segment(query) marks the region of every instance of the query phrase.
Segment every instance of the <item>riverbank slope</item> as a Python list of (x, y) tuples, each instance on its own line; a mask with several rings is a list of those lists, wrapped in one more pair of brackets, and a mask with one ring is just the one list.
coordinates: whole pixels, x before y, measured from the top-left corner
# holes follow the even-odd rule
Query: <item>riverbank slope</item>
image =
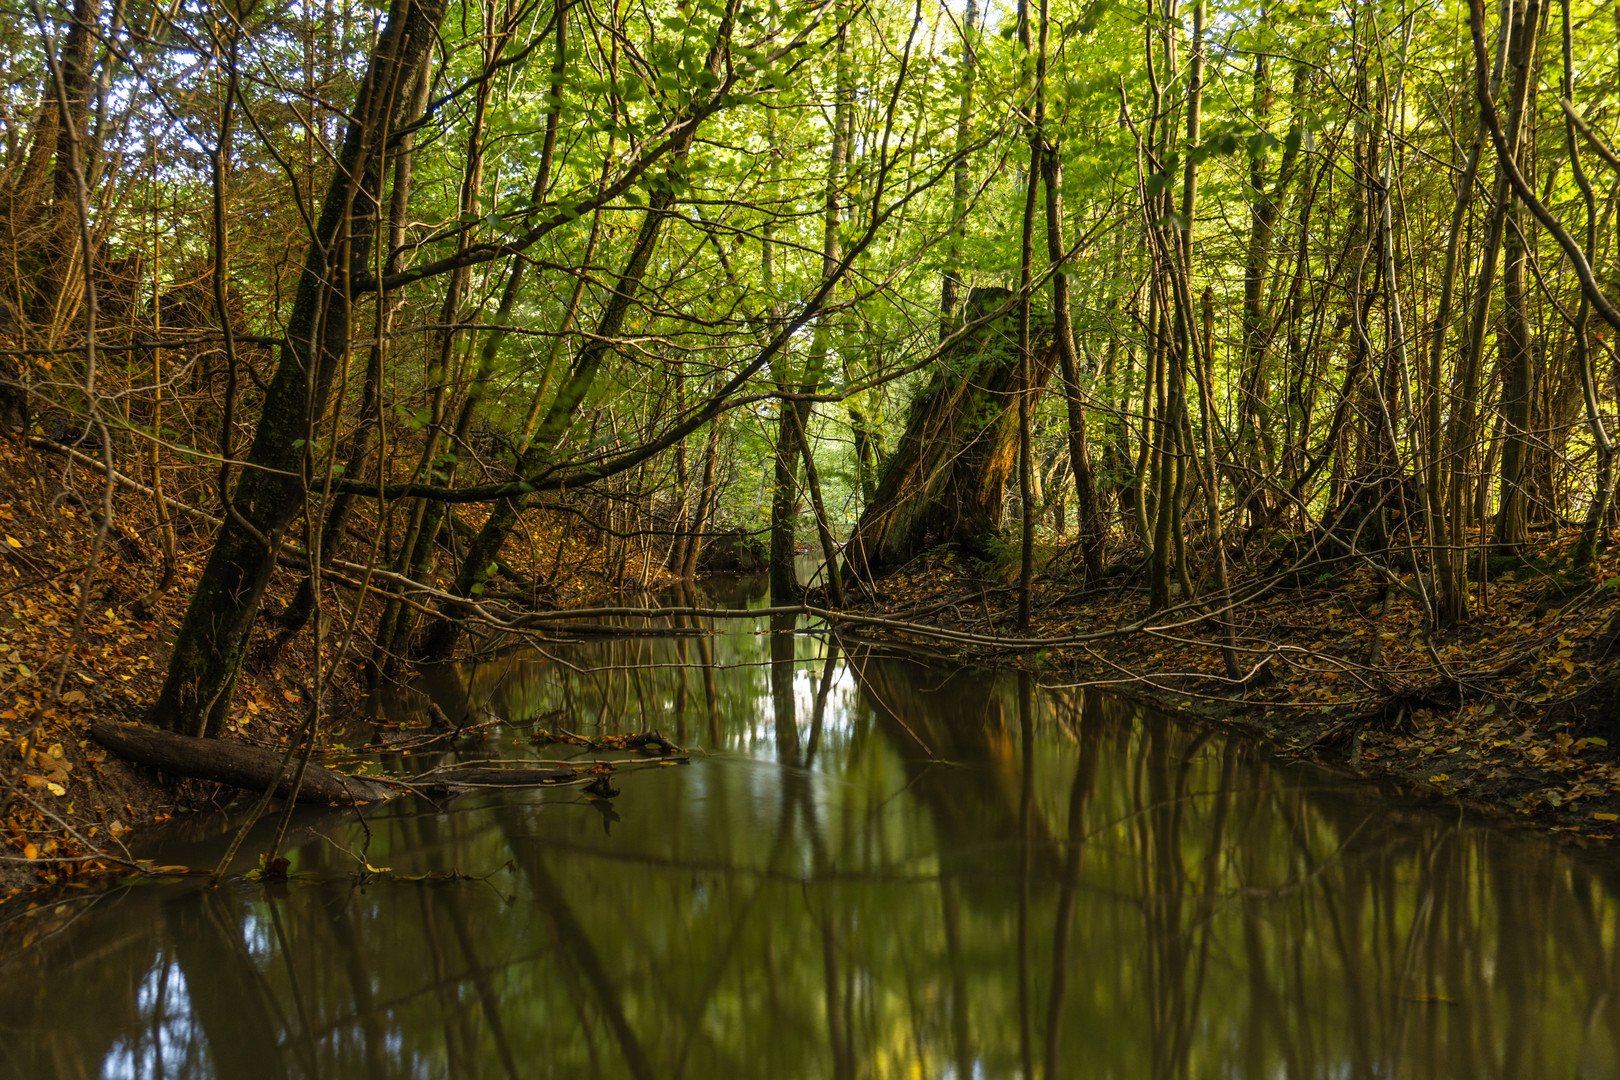
[[(947, 549), (933, 552), (877, 583), (862, 611), (914, 625), (885, 635), (929, 645), (963, 661), (1018, 665), (1048, 683), (1099, 687), (1251, 730), (1285, 752), (1374, 776), (1398, 776), (1446, 799), (1601, 841), (1620, 836), (1620, 549), (1610, 548), (1590, 572), (1574, 577), (1566, 565), (1573, 534), (1543, 536), (1534, 557), (1511, 561), (1475, 587), (1473, 618), (1441, 636), (1425, 637), (1420, 600), (1363, 565), (1327, 569), (1244, 602), (1233, 617), (1239, 678), (1228, 677), (1210, 598), (1148, 619), (1147, 594), (1127, 564), (1101, 582), (1080, 583), (1078, 551), (1053, 551), (1036, 582), (1027, 636), (1017, 629), (1017, 591), (1005, 572), (991, 571)], [(1022, 647), (972, 639), (1029, 637)]]
[[(115, 484), (106, 528), (103, 475), (93, 456), (0, 440), (0, 837), (0, 901), (36, 902), (41, 890), (85, 888), (140, 867), (125, 844), (130, 832), (176, 815), (217, 810), (243, 797), (234, 787), (168, 778), (110, 756), (89, 737), (92, 720), (146, 721), (169, 662), (170, 644), (212, 542), (211, 489), (176, 490), (174, 478), (165, 478), (173, 545), (172, 576), (166, 587), (164, 526), (149, 488)], [(278, 618), (300, 585), (301, 572), (287, 567), (271, 579), (227, 722), (227, 739), (277, 749), (302, 720), (315, 694), (315, 644), (307, 627), (278, 650), (269, 647), (280, 636)], [(517, 571), (546, 584), (524, 602), (559, 609), (589, 603), (612, 589), (600, 544), (582, 526), (541, 516), (534, 522), (529, 547), (511, 555)], [(353, 591), (325, 588), (321, 599), (328, 615), (322, 716), (341, 717), (367, 704), (363, 664), (381, 608), (375, 597), (356, 613)], [(332, 665), (333, 649), (352, 621), (358, 629), (348, 661)], [(115, 458), (116, 469), (140, 484), (143, 464), (125, 455)], [(372, 537), (376, 526), (362, 520), (351, 526), (351, 548)], [(186, 469), (194, 486), (207, 482), (201, 470)]]

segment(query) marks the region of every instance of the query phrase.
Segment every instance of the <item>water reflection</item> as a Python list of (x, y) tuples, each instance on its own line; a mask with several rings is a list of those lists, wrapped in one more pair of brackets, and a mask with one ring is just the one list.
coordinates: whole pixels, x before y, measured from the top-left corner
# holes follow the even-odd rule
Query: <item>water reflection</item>
[[(1105, 699), (1038, 689), (1013, 675), (948, 672), (774, 625), (736, 624), (713, 636), (593, 640), (543, 660), (515, 655), (436, 683), (443, 705), (512, 719), (496, 740), (522, 739), (526, 722), (587, 733), (658, 728), (712, 756), (623, 778), (614, 822), (570, 792), (394, 804), (359, 821), (331, 813), (304, 821), (321, 832), (291, 853), (301, 878), (283, 887), (146, 886), (114, 894), (27, 929), (42, 938), (7, 961), (0, 984), (0, 1074), (24, 1077), (1148, 1077), (1606, 1077), (1620, 1072), (1620, 1017), (1615, 1001), (1620, 913), (1612, 878), (1546, 844), (1426, 810), (1319, 770), (1272, 762), (1249, 745)], [(403, 877), (455, 868), (484, 880), (352, 882), (347, 850), (364, 846), (370, 861)], [(167, 855), (205, 862), (205, 842)]]

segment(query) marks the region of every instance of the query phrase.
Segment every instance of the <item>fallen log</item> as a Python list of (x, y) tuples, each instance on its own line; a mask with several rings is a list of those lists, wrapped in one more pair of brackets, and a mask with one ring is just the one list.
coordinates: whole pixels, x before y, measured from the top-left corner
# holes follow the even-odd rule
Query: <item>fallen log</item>
[(671, 755), (683, 753), (682, 749), (656, 730), (649, 732), (625, 736), (610, 736), (598, 741), (604, 744), (629, 749), (640, 749), (647, 752)]
[[(289, 797), (296, 772), (295, 760), (282, 772), (283, 753), (216, 739), (185, 736), (155, 728), (101, 720), (92, 725), (91, 736), (106, 749), (130, 761), (189, 778), (208, 780), (261, 792), (274, 781), (278, 797)], [(311, 763), (307, 766), (296, 801), (329, 805), (348, 805), (389, 799), (398, 793), (371, 780), (347, 776)]]

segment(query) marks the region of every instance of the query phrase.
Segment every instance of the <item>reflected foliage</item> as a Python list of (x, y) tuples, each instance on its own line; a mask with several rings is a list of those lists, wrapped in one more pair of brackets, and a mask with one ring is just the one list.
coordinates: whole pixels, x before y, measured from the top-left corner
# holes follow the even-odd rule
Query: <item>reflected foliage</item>
[[(368, 843), (359, 821), (329, 813), (304, 822), (322, 832), (293, 852), (295, 879), (285, 886), (144, 886), (100, 897), (7, 962), (0, 988), (0, 1073), (32, 1077), (914, 1077), (1600, 1077), (1620, 1070), (1616, 885), (1609, 875), (1537, 840), (1406, 804), (1394, 793), (1266, 756), (1251, 744), (1090, 694), (1034, 688), (1013, 675), (946, 671), (788, 628), (735, 622), (704, 636), (588, 641), (545, 658), (511, 656), (433, 684), (444, 705), (509, 719), (494, 740), (520, 739), (534, 726), (591, 733), (655, 727), (709, 753), (688, 765), (633, 774), (612, 809), (551, 792), (399, 804), (369, 819), (368, 861), (396, 875), (357, 884), (345, 851)], [(452, 868), (489, 877), (428, 884), (399, 878)]]

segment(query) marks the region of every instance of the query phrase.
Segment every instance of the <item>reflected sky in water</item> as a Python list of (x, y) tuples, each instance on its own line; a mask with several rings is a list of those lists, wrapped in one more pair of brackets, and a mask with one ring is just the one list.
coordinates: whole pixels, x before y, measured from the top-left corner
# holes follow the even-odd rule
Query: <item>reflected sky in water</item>
[[(1620, 1076), (1620, 907), (1610, 866), (1320, 769), (1272, 760), (1251, 744), (1109, 699), (1037, 688), (1014, 675), (950, 670), (741, 620), (692, 637), (599, 640), (432, 674), (422, 684), (450, 714), (511, 721), (466, 757), (527, 754), (535, 726), (590, 734), (656, 729), (700, 751), (691, 764), (621, 774), (615, 804), (588, 803), (575, 789), (397, 802), (367, 811), (299, 811), (290, 852), (296, 879), (282, 886), (172, 884), (120, 889), (14, 928), (0, 975), (0, 1076), (49, 1077), (604, 1077), (1591, 1078)], [(224, 848), (224, 822), (212, 819), (174, 830), (154, 854), (164, 861), (209, 866)], [(357, 883), (355, 853), (395, 876)], [(472, 877), (433, 883), (400, 878), (452, 870)], [(388, 711), (408, 719), (422, 703), (402, 695)], [(444, 758), (418, 755), (393, 766), (425, 770)], [(747, 589), (709, 599), (742, 603)]]

